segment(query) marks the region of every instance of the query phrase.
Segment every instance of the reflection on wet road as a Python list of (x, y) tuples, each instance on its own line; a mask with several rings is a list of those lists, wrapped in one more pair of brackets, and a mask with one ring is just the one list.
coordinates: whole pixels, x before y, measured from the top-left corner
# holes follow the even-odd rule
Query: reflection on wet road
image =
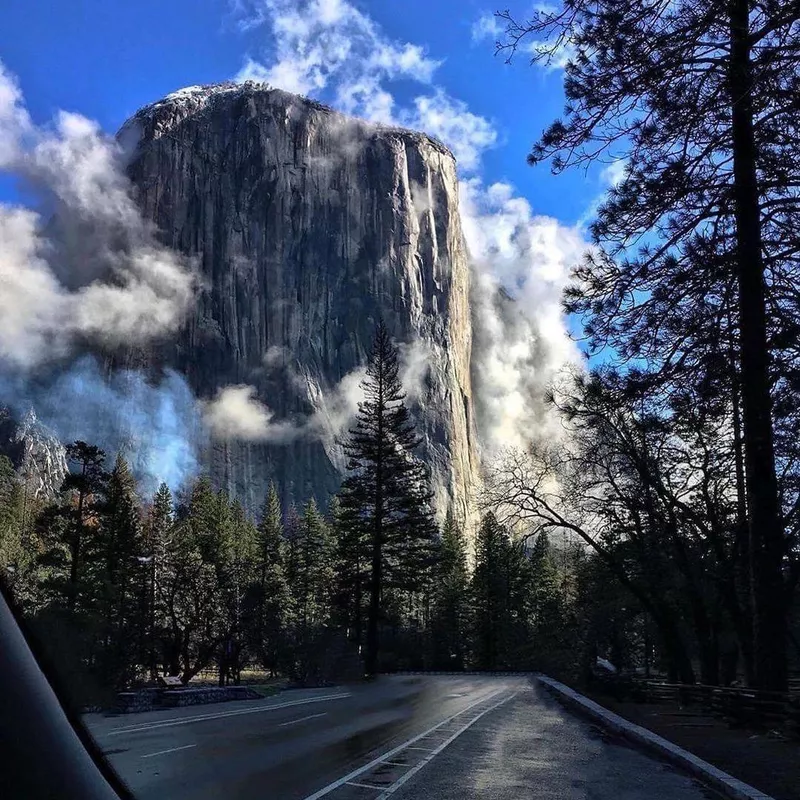
[(388, 797), (427, 800), (470, 800), (474, 798), (564, 798), (698, 800), (709, 796), (689, 779), (653, 759), (597, 736), (589, 724), (573, 718), (525, 677), (461, 676), (388, 676), (368, 685), (288, 691), (270, 699), (109, 717), (90, 715), (85, 721), (108, 758), (138, 798), (253, 800), (375, 800)]

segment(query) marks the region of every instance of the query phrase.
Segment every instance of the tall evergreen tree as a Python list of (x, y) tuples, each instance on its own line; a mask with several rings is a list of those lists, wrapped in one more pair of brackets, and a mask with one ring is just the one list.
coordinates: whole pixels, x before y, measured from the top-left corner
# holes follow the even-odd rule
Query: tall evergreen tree
[(74, 611), (79, 600), (83, 565), (82, 556), (88, 529), (96, 526), (97, 512), (109, 474), (104, 470), (105, 452), (99, 448), (81, 441), (66, 446), (66, 455), (69, 464), (78, 468), (69, 470), (61, 488), (62, 493), (73, 499), (71, 514), (72, 520), (69, 545), (69, 576), (67, 586), (67, 603), (70, 610)]
[(246, 604), (246, 594), (255, 576), (254, 568), (258, 543), (257, 529), (247, 517), (241, 504), (237, 499), (230, 503), (226, 494), (221, 493), (219, 502), (227, 507), (224, 537), (220, 543), (220, 562), (218, 570), (223, 612), (223, 642), (220, 663), (220, 681), (224, 684), (231, 680), (239, 682), (245, 644)]
[(174, 511), (172, 494), (167, 484), (162, 482), (154, 496), (144, 527), (144, 551), (146, 580), (142, 589), (141, 602), (146, 620), (146, 640), (142, 648), (151, 680), (155, 680), (158, 674), (159, 654), (162, 665), (166, 661), (163, 656), (163, 645), (165, 632), (168, 628), (168, 624), (163, 589), (169, 582), (167, 572), (172, 568), (168, 556), (172, 547), (172, 538), (174, 534)]
[[(552, 123), (530, 155), (531, 163), (551, 157), (555, 171), (609, 157), (628, 159), (623, 179), (609, 194), (591, 231), (608, 252), (597, 251), (577, 274), (579, 283), (568, 297), (568, 309), (587, 315), (587, 332), (596, 346), (611, 345), (628, 362), (645, 363), (648, 385), (666, 390), (713, 374), (725, 383), (735, 405), (741, 400), (741, 424), (753, 600), (757, 683), (766, 690), (787, 688), (786, 627), (788, 588), (784, 570), (787, 551), (776, 465), (773, 396), (779, 397), (796, 370), (797, 313), (793, 295), (800, 263), (796, 193), (798, 183), (797, 86), (800, 73), (799, 11), (797, 4), (743, 0), (656, 0), (572, 0), (538, 9), (526, 23), (516, 23), (508, 14), (508, 47), (517, 47), (525, 37), (534, 41), (535, 58), (545, 60), (567, 50), (565, 119)], [(713, 369), (733, 357), (732, 369)]]
[(165, 652), (169, 675), (181, 675), (185, 682), (203, 669), (219, 654), (225, 631), (225, 611), (220, 583), (220, 569), (222, 562), (218, 525), (226, 520), (227, 514), (220, 509), (220, 502), (207, 477), (203, 476), (194, 483), (178, 509), (173, 534), (167, 548), (159, 593), (168, 622), (165, 638)]
[(328, 623), (330, 617), (333, 576), (333, 557), (332, 546), (327, 525), (313, 498), (306, 503), (303, 511), (299, 555), (300, 568), (298, 584), (298, 614), (300, 622), (305, 628), (316, 628)]
[(491, 512), (484, 517), (478, 530), (475, 543), (475, 565), (470, 588), (473, 622), (473, 646), (475, 661), (480, 669), (495, 670), (502, 664), (506, 642), (508, 599), (508, 553), (510, 546), (508, 533)]
[(144, 573), (142, 531), (135, 480), (124, 458), (119, 454), (105, 486), (105, 497), (100, 509), (98, 529), (86, 553), (92, 557), (87, 569), (92, 576), (95, 608), (101, 622), (102, 659), (104, 678), (111, 685), (122, 687), (134, 678), (138, 653), (135, 646), (141, 642), (141, 629), (147, 621), (140, 617), (141, 608), (138, 601)]
[(291, 618), (289, 627), (290, 675), (301, 682), (312, 681), (319, 675), (324, 655), (324, 635), (331, 618), (333, 594), (333, 546), (327, 524), (312, 498), (306, 503), (301, 516), (292, 505), (287, 518), (287, 579), (291, 600)]
[(329, 515), (334, 547), (335, 576), (334, 605), (336, 620), (349, 634), (349, 638), (360, 648), (363, 642), (364, 622), (366, 618), (366, 608), (367, 588), (369, 579), (368, 536), (355, 504), (334, 495), (330, 505)]
[(368, 543), (366, 558), (369, 564), (368, 604), (365, 664), (366, 674), (374, 675), (378, 668), (379, 634), (386, 589), (410, 591), (421, 588), (420, 581), (430, 564), (435, 528), (430, 504), (431, 496), (426, 468), (413, 454), (419, 443), (406, 405), (399, 375), (398, 354), (385, 325), (381, 322), (378, 326), (362, 386), (365, 399), (360, 403), (358, 416), (345, 447), (349, 460), (340, 498), (342, 507), (353, 520), (359, 520)]
[(255, 578), (251, 595), (249, 629), (253, 649), (262, 665), (274, 676), (279, 668), (286, 645), (286, 627), (290, 619), (290, 594), (285, 572), (284, 559), (285, 542), (281, 506), (276, 487), (271, 482), (260, 516), (254, 570)]
[(469, 574), (468, 570), (466, 542), (462, 531), (454, 519), (453, 512), (449, 509), (443, 526), (439, 560), (434, 575), (432, 632), (434, 652), (434, 662), (440, 668), (460, 670), (464, 668), (466, 654), (465, 650), (469, 609), (468, 602)]

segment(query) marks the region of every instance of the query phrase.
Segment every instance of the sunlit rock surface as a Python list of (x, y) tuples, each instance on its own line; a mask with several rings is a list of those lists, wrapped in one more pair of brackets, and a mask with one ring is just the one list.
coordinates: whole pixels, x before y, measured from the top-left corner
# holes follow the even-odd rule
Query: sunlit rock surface
[[(324, 406), (338, 382), (366, 360), (377, 320), (382, 317), (399, 343), (418, 343), (411, 353), (411, 373), (429, 367), (413, 406), (425, 440), (420, 452), (433, 469), (440, 514), (450, 500), (463, 518), (476, 481), (477, 463), (470, 378), (471, 337), (468, 263), (459, 219), (455, 159), (444, 146), (421, 133), (373, 126), (341, 115), (317, 103), (261, 85), (186, 88), (140, 111), (123, 127), (119, 137), (132, 154), (129, 168), (143, 213), (154, 220), (165, 243), (196, 258), (206, 285), (184, 331), (152, 352), (130, 354), (131, 361), (178, 367), (201, 398), (211, 398), (220, 386), (249, 383), (277, 417), (301, 419)], [(253, 509), (260, 506), (270, 479), (279, 484), (285, 501), (301, 502), (313, 495), (323, 504), (339, 484), (341, 459), (333, 438), (340, 415), (330, 406), (322, 414), (329, 422), (322, 437), (302, 436), (288, 442), (215, 442), (206, 456), (214, 479)]]
[(0, 407), (0, 452), (9, 457), (23, 481), (28, 492), (34, 497), (50, 501), (57, 497), (67, 471), (66, 449), (53, 432), (40, 423), (32, 409), (27, 412), (18, 423), (6, 409)]

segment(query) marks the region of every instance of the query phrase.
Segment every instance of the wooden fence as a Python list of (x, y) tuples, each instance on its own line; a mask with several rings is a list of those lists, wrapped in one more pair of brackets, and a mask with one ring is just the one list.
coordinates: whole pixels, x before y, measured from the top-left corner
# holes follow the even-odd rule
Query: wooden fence
[(787, 693), (767, 692), (753, 689), (711, 686), (699, 684), (688, 685), (636, 679), (627, 682), (622, 693), (618, 684), (613, 691), (618, 697), (623, 694), (638, 702), (677, 704), (681, 706), (701, 706), (732, 725), (765, 730), (778, 729), (795, 737), (800, 737), (800, 694), (796, 690), (796, 685)]

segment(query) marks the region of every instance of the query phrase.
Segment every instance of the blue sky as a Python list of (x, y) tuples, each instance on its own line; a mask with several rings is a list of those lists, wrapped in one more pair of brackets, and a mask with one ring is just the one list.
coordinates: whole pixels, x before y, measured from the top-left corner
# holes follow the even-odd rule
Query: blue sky
[[(345, 112), (376, 121), (424, 130), (449, 145), (457, 157), (462, 224), (473, 267), (473, 313), (481, 338), (472, 360), (488, 393), (481, 401), (491, 422), (484, 436), (498, 445), (521, 445), (530, 438), (531, 420), (540, 419), (543, 390), (563, 366), (581, 357), (569, 334), (578, 324), (561, 313), (561, 298), (571, 270), (587, 247), (584, 221), (618, 171), (598, 165), (587, 175), (580, 171), (552, 177), (547, 164), (529, 168), (524, 159), (537, 136), (560, 113), (563, 103), (561, 70), (532, 66), (524, 52), (510, 66), (494, 54), (493, 0), (381, 0), (140, 0), (136, 4), (105, 0), (5, 0), (0, 38), (0, 225), (6, 225), (0, 258), (0, 280), (17, 289), (18, 297), (0, 297), (0, 313), (16, 319), (13, 334), (0, 332), (0, 351), (20, 363), (72, 330), (99, 336), (127, 327), (145, 331), (152, 304), (141, 304), (136, 275), (129, 293), (96, 282), (80, 293), (58, 282), (66, 266), (41, 260), (48, 251), (42, 216), (21, 213), (13, 206), (34, 205), (35, 196), (20, 193), (19, 175), (44, 199), (55, 194), (81, 218), (99, 216), (100, 223), (116, 208), (141, 239), (144, 230), (133, 219), (109, 138), (135, 110), (183, 87), (229, 80), (258, 80), (316, 98)], [(149, 286), (172, 311), (163, 317), (177, 323), (186, 284), (175, 254), (159, 252), (172, 278), (167, 287)], [(512, 313), (494, 301), (501, 286), (518, 300)], [(113, 318), (107, 304), (91, 305), (108, 294), (114, 299)], [(73, 263), (91, 263), (95, 254), (87, 253)], [(61, 109), (81, 116), (58, 116)], [(525, 15), (522, 3), (511, 12)]]
[[(185, 85), (223, 81), (237, 75), (246, 57), (267, 61), (276, 44), (268, 24), (242, 31), (242, 17), (227, 0), (149, 0), (130, 3), (113, 0), (4, 0), (3, 23), (0, 27), (0, 59), (17, 78), (34, 121), (44, 124), (59, 109), (75, 111), (98, 121), (105, 131), (114, 132), (135, 109)], [(442, 62), (436, 71), (436, 83), (496, 127), (499, 143), (485, 152), (483, 174), (493, 180), (511, 181), (538, 214), (547, 214), (569, 224), (578, 220), (601, 187), (598, 174), (571, 173), (553, 178), (547, 165), (531, 168), (524, 162), (531, 143), (546, 124), (560, 113), (563, 103), (560, 73), (530, 66), (522, 55), (511, 66), (495, 55), (492, 36), (475, 42), (472, 31), (477, 21), (495, 10), (493, 2), (440, 0), (355, 0), (356, 7), (374, 20), (388, 40), (422, 46), (428, 57)], [(391, 88), (400, 102), (412, 97), (417, 87), (401, 78)], [(10, 199), (7, 181), (1, 198)], [(525, 6), (519, 3), (515, 11), (524, 12)]]

